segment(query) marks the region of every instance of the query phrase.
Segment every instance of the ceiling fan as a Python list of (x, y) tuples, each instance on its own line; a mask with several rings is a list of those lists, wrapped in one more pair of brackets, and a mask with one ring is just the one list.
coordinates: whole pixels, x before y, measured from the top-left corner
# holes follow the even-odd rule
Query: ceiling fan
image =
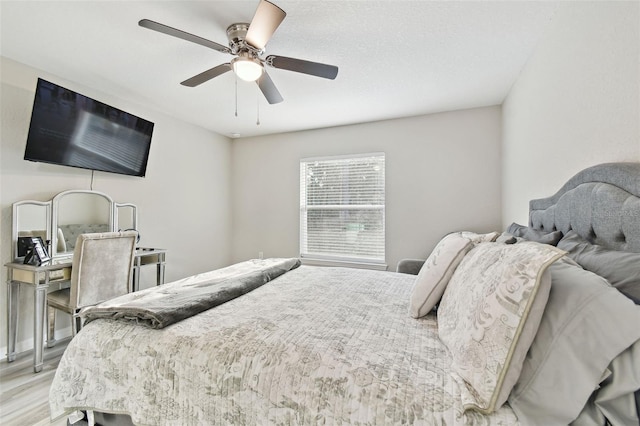
[(287, 14), (276, 5), (266, 0), (261, 0), (250, 24), (246, 23), (233, 23), (226, 29), (229, 47), (220, 44), (169, 26), (147, 19), (139, 20), (139, 26), (202, 45), (220, 52), (236, 55), (231, 61), (211, 68), (180, 83), (185, 86), (194, 87), (232, 70), (240, 78), (247, 81), (255, 81), (268, 102), (272, 104), (282, 102), (283, 98), (266, 71), (265, 64), (274, 68), (292, 71), (333, 80), (337, 76), (338, 70), (336, 66), (281, 56), (270, 55), (263, 58), (265, 46)]

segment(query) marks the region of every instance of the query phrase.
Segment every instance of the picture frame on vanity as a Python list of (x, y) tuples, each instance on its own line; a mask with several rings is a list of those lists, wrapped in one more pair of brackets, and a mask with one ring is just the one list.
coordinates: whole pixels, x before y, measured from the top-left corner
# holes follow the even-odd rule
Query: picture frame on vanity
[(51, 258), (48, 252), (45, 244), (41, 237), (28, 237), (26, 243), (28, 246), (26, 254), (24, 260), (23, 264), (29, 264), (39, 266), (48, 261), (52, 259)]

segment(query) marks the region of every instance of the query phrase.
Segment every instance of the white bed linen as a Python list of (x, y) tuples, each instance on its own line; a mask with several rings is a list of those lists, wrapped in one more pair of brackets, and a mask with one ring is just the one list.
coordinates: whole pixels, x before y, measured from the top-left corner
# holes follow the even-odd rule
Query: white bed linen
[(508, 404), (487, 416), (470, 411), (463, 413), (459, 388), (450, 373), (451, 359), (439, 339), (434, 315), (415, 320), (407, 314), (409, 296), (415, 277), (399, 273), (302, 266), (243, 296), (161, 330), (150, 329), (130, 323), (111, 320), (96, 320), (88, 324), (71, 342), (62, 358), (50, 391), (51, 415), (56, 418), (75, 409), (92, 409), (104, 412), (130, 414), (136, 424), (164, 425), (215, 424), (337, 424), (380, 425), (403, 424), (428, 425), (519, 425)]

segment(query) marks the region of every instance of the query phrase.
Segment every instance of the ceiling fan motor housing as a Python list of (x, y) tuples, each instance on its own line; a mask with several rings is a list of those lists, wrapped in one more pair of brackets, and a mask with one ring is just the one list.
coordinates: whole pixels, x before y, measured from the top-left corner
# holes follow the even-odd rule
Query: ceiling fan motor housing
[(250, 24), (246, 23), (234, 23), (229, 26), (226, 31), (229, 44), (233, 54), (237, 54), (244, 51), (249, 51), (253, 52), (256, 56), (262, 54), (265, 50), (260, 50), (248, 44), (245, 39)]

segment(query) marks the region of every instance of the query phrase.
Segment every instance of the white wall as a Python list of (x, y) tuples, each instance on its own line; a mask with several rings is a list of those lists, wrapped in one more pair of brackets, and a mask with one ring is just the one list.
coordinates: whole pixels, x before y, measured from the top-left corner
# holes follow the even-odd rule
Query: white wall
[(394, 270), (399, 259), (412, 257), (425, 258), (441, 237), (448, 232), (462, 229), (482, 232), (500, 229), (501, 107), (486, 107), (403, 119), (237, 140), (233, 144), (233, 262), (256, 257), (261, 250), (265, 257), (299, 256), (299, 162), (300, 158), (373, 152), (386, 152), (386, 259), (390, 269)]
[(582, 169), (598, 163), (620, 161), (640, 161), (640, 19), (638, 2), (569, 2), (553, 22), (503, 104), (503, 226), (515, 221), (526, 224), (528, 220), (528, 200), (552, 195), (569, 178)]
[[(116, 202), (130, 202), (137, 205), (142, 246), (168, 248), (165, 280), (169, 281), (227, 265), (231, 259), (229, 250), (231, 238), (230, 185), (231, 139), (185, 123), (158, 112), (116, 98), (92, 88), (85, 87), (1, 57), (0, 205), (2, 218), (1, 225), (0, 258), (3, 265), (11, 260), (11, 204), (17, 201), (31, 199), (46, 201), (59, 192), (70, 189), (90, 189), (91, 171), (24, 161), (23, 157), (37, 77), (42, 77), (89, 96), (152, 121), (155, 125), (146, 177), (140, 178), (97, 172), (94, 176), (93, 189), (109, 194)], [(31, 348), (33, 300), (32, 292), (22, 290), (20, 300), (20, 327), (18, 351)], [(6, 280), (2, 278), (0, 286), (0, 316), (3, 325), (6, 318)], [(143, 268), (142, 275), (143, 287), (154, 284), (155, 274), (154, 268)], [(0, 327), (0, 358), (6, 355), (6, 327)], [(66, 318), (58, 323), (61, 334), (68, 333), (69, 322)], [(6, 268), (2, 267), (2, 277), (6, 277)]]

